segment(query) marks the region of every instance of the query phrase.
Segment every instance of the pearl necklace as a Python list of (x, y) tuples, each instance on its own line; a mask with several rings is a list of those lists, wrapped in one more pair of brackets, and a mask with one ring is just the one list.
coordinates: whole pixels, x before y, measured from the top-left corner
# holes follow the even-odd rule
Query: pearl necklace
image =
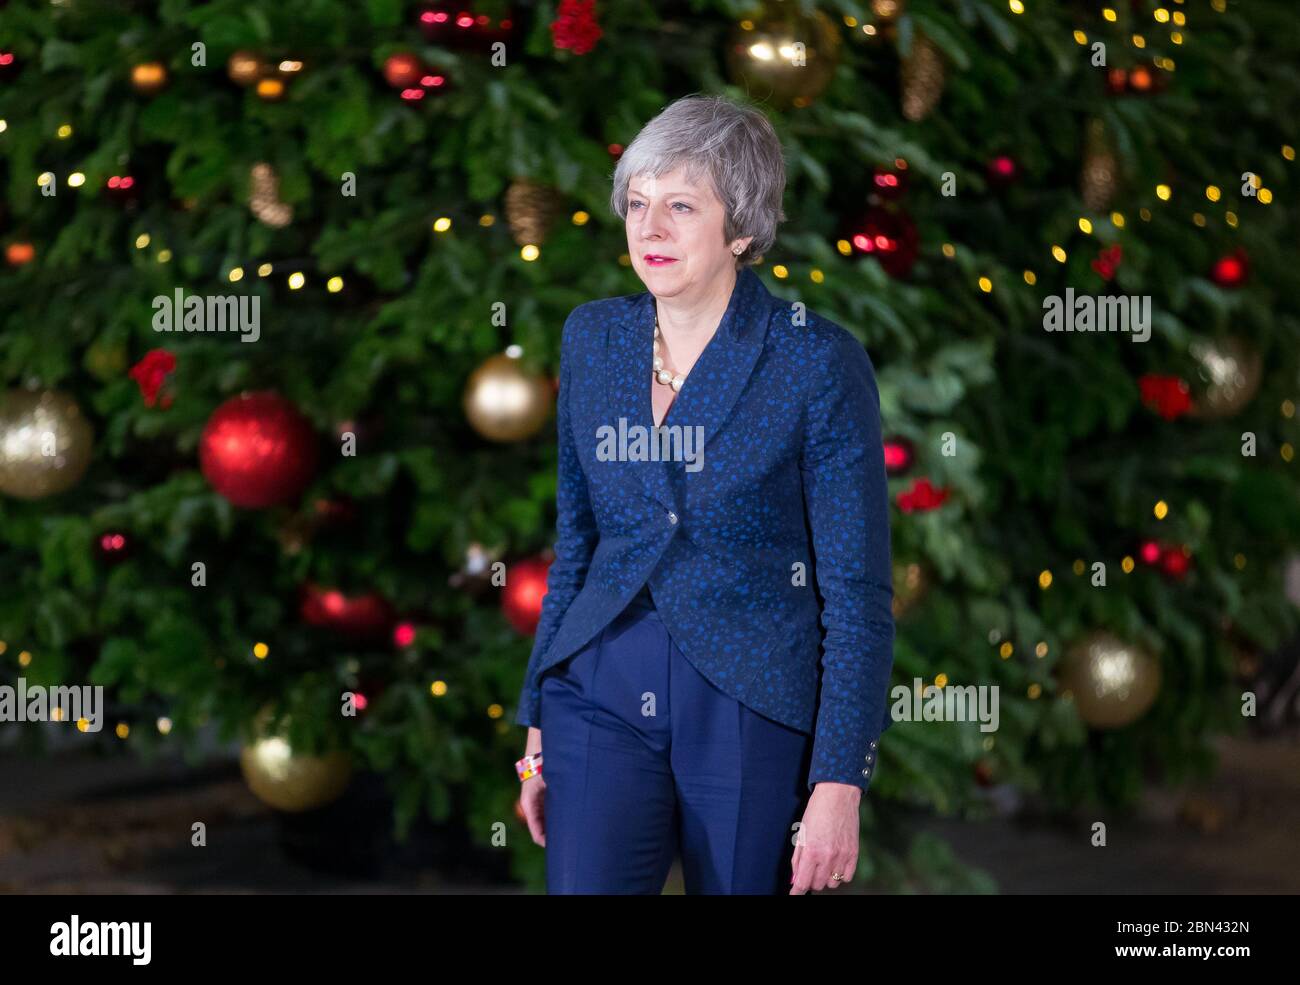
[(659, 354), (661, 333), (656, 308), (653, 347), (654, 354), (653, 361), (652, 378), (661, 384), (670, 386), (675, 392), (679, 392), (685, 381), (685, 375), (675, 375), (663, 368), (663, 360)]

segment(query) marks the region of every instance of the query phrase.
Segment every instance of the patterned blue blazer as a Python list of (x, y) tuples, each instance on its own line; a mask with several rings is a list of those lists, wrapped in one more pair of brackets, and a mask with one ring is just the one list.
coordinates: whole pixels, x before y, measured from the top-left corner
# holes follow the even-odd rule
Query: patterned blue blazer
[[(888, 698), (894, 639), (888, 502), (877, 388), (872, 364), (863, 346), (839, 325), (773, 296), (750, 267), (740, 269), (728, 308), (656, 433), (650, 404), (654, 303), (650, 292), (583, 303), (571, 312), (563, 327), (557, 416), (558, 435), (557, 542), (516, 720), (519, 725), (540, 725), (540, 675), (590, 642), (647, 583), (669, 635), (694, 667), (720, 690), (762, 715), (814, 736), (808, 788), (823, 780), (868, 787), (878, 759), (878, 738), (890, 725)], [(653, 436), (638, 446), (636, 434)]]

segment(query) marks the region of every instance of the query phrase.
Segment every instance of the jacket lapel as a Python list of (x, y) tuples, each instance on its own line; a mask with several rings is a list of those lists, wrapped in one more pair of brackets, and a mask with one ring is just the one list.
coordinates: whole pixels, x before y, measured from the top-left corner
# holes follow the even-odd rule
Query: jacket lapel
[[(697, 360), (667, 414), (663, 426), (703, 427), (704, 444), (717, 432), (736, 403), (755, 366), (762, 347), (774, 298), (750, 267), (739, 270), (729, 305), (714, 335)], [(621, 416), (630, 425), (641, 425), (648, 431), (654, 427), (651, 393), (652, 348), (655, 312), (653, 297), (648, 290), (630, 298), (617, 323), (610, 325), (606, 358), (607, 392), (616, 427)], [(676, 508), (668, 469), (682, 467), (682, 462), (646, 462), (637, 470), (650, 495), (666, 507)]]

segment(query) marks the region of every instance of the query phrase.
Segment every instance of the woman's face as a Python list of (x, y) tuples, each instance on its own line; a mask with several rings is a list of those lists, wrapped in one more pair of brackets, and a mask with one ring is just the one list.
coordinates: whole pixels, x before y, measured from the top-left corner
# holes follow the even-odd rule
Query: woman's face
[(635, 176), (629, 183), (626, 225), (628, 248), (634, 268), (651, 293), (657, 297), (689, 296), (726, 276), (735, 269), (734, 247), (747, 247), (752, 237), (741, 238), (729, 243), (723, 239), (724, 209), (707, 179), (698, 185), (688, 181), (680, 169), (656, 178), (648, 175)]

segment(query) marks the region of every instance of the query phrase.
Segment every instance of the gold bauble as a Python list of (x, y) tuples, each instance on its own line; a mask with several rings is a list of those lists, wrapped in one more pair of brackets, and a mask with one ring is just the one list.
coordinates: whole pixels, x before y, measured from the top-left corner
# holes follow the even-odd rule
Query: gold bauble
[(238, 51), (230, 56), (227, 67), (228, 77), (238, 85), (247, 86), (254, 84), (267, 71), (267, 67), (260, 57), (248, 51)]
[(1125, 727), (1138, 719), (1153, 705), (1159, 690), (1161, 676), (1159, 662), (1142, 648), (1124, 641), (1104, 630), (1097, 630), (1086, 635), (1067, 650), (1060, 669), (1061, 690), (1071, 692), (1081, 720), (1092, 728), (1107, 729)]
[(499, 353), (489, 358), (471, 374), (464, 392), (463, 405), (467, 419), (479, 434), (493, 441), (509, 442), (534, 436), (546, 422), (553, 402), (553, 390), (546, 378), (527, 372), (518, 359)]
[(166, 66), (162, 62), (153, 61), (133, 65), (130, 77), (133, 88), (137, 91), (144, 94), (153, 94), (160, 90), (167, 84), (168, 74)]
[(946, 79), (946, 67), (943, 54), (935, 43), (918, 31), (913, 34), (911, 49), (901, 64), (901, 105), (903, 116), (910, 121), (920, 121), (930, 114), (942, 96)]
[(91, 460), (93, 432), (77, 404), (71, 397), (58, 391), (14, 389), (0, 395), (0, 493), (23, 499), (37, 499), (63, 492), (74, 486), (83, 476)]
[(1114, 199), (1119, 182), (1119, 162), (1104, 125), (1100, 120), (1090, 120), (1085, 134), (1083, 163), (1081, 173), (1081, 195), (1086, 209), (1093, 212), (1107, 211)]
[(542, 245), (556, 216), (558, 198), (556, 190), (528, 179), (515, 179), (505, 193), (505, 205), (508, 223), (513, 238), (518, 245)]
[(901, 618), (914, 608), (923, 600), (929, 589), (929, 577), (924, 567), (918, 563), (894, 563), (893, 568), (893, 596), (892, 609), (895, 619)]
[(257, 740), (241, 748), (240, 757), (241, 770), (250, 789), (262, 802), (278, 810), (292, 812), (311, 810), (331, 802), (341, 795), (351, 779), (352, 769), (351, 759), (345, 752), (337, 750), (320, 755), (306, 755), (295, 752), (283, 732), (267, 733), (269, 714), (263, 709), (256, 721)]
[(817, 10), (812, 17), (803, 15), (796, 3), (768, 0), (754, 16), (742, 20), (733, 29), (726, 45), (726, 59), (731, 78), (750, 98), (766, 102), (780, 109), (801, 108), (810, 105), (830, 83), (839, 61), (841, 39), (835, 24), (827, 15)]
[(1227, 337), (1213, 340), (1196, 340), (1188, 348), (1197, 364), (1197, 377), (1192, 381), (1193, 395), (1192, 415), (1204, 419), (1214, 419), (1232, 416), (1244, 408), (1254, 397), (1259, 389), (1262, 373), (1262, 358), (1253, 345), (1238, 337)]

